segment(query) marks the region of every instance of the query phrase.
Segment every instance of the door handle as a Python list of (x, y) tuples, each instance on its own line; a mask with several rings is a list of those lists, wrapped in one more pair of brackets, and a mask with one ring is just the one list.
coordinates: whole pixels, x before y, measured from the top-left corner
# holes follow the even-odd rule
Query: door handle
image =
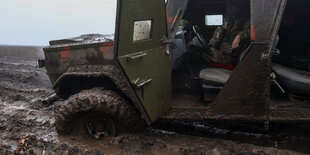
[(132, 61), (136, 59), (138, 59), (147, 55), (147, 53), (139, 53), (139, 54), (131, 56), (127, 56), (126, 59), (128, 61)]

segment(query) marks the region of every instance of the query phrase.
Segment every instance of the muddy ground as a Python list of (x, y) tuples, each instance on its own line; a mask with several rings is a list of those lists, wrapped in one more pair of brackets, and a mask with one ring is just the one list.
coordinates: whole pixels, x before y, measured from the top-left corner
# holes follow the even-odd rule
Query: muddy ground
[(163, 119), (159, 121), (152, 126), (137, 134), (122, 134), (117, 137), (99, 140), (93, 139), (84, 139), (77, 137), (63, 136), (59, 136), (55, 130), (54, 124), (55, 120), (54, 116), (61, 105), (63, 101), (58, 101), (51, 105), (44, 105), (39, 101), (53, 93), (45, 69), (40, 69), (36, 67), (37, 56), (22, 57), (14, 55), (15, 56), (0, 56), (0, 154), (12, 154), (16, 153), (27, 154), (213, 154), (217, 155), (224, 154), (310, 154), (310, 127), (302, 125), (283, 125), (267, 133), (259, 129), (254, 125), (238, 125), (230, 127), (203, 121)]

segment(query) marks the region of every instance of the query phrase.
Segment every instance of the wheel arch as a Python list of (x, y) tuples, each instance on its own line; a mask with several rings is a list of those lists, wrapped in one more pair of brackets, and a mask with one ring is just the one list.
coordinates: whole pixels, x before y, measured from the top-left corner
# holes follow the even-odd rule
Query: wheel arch
[(77, 93), (83, 90), (90, 89), (97, 87), (102, 87), (108, 90), (116, 91), (122, 96), (127, 99), (138, 109), (146, 123), (150, 125), (151, 123), (147, 114), (144, 109), (140, 104), (135, 95), (130, 85), (124, 76), (121, 70), (115, 65), (85, 65), (81, 66), (77, 66), (69, 67), (66, 72), (57, 79), (53, 85), (53, 88), (58, 96), (62, 98), (66, 99), (72, 95)]
[(53, 86), (53, 88), (58, 96), (65, 99), (71, 96), (72, 95), (77, 93), (83, 90), (90, 89), (96, 87), (103, 87), (106, 89), (115, 91), (119, 91), (117, 87), (117, 84), (110, 78), (106, 75), (101, 73), (86, 72), (82, 72), (76, 73), (68, 72), (70, 73), (65, 73), (57, 79), (57, 80)]

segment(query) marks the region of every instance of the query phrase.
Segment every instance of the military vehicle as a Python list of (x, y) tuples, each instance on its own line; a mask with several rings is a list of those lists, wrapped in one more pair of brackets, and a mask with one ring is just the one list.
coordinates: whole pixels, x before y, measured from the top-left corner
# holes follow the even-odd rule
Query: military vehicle
[(270, 122), (308, 122), (310, 118), (310, 105), (309, 100), (310, 94), (309, 59), (309, 22), (306, 18), (309, 14), (309, 1), (305, 0), (248, 0), (247, 9), (251, 24), (251, 39), (240, 56), (239, 62), (233, 70), (208, 66), (202, 61), (194, 59), (204, 47), (203, 43), (211, 37), (217, 26), (221, 26), (226, 7), (227, 0), (118, 0), (117, 7), (116, 28), (114, 38), (110, 39), (109, 36), (93, 35), (87, 35), (76, 38), (50, 41), (50, 46), (44, 48), (45, 60), (39, 60), (40, 64), (46, 66), (47, 72), (57, 96), (66, 100), (56, 115), (56, 128), (59, 133), (89, 133), (95, 137), (103, 137), (114, 136), (118, 133), (136, 131), (155, 122), (170, 110), (169, 114), (184, 119), (231, 120), (261, 122), (267, 129)]

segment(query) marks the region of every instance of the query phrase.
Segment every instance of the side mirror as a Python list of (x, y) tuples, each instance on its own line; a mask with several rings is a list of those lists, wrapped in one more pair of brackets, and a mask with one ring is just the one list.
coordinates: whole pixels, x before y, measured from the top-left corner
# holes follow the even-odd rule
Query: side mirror
[(206, 15), (205, 18), (205, 25), (208, 26), (222, 26), (223, 24), (223, 15)]

